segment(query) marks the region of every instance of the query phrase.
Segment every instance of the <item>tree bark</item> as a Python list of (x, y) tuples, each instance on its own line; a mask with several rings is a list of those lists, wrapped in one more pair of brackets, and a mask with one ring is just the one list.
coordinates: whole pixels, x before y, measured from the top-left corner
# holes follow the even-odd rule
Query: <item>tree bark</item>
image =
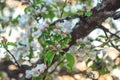
[[(70, 47), (74, 44), (75, 44), (77, 39), (86, 37), (87, 35), (95, 29), (99, 27), (100, 24), (101, 26), (102, 22), (103, 22), (109, 17), (113, 17), (115, 12), (116, 12), (116, 10), (120, 8), (120, 0), (104, 0), (95, 7), (91, 9), (91, 11), (92, 15), (88, 17), (85, 17), (84, 20), (80, 20), (75, 26), (72, 31), (71, 34), (72, 39), (70, 43), (69, 42)], [(67, 49), (63, 49), (66, 51), (70, 48), (65, 48)]]
[[(120, 8), (120, 0), (103, 0), (102, 2), (95, 7), (91, 9), (91, 11), (92, 15), (88, 17), (84, 16), (81, 18), (80, 17), (80, 21), (76, 24), (71, 33), (70, 33), (72, 38), (71, 39), (70, 44), (69, 42), (70, 47), (67, 48), (63, 50), (65, 51), (68, 51), (71, 46), (74, 45), (75, 44), (77, 39), (86, 37), (87, 35), (95, 29), (99, 27), (100, 24), (101, 26), (102, 22), (103, 22), (109, 17), (113, 17), (114, 14), (116, 10)], [(12, 76), (10, 75), (16, 76), (16, 74), (14, 73), (9, 72), (9, 70), (7, 69), (10, 64), (15, 64), (11, 62), (7, 65), (7, 63), (3, 62), (1, 63), (0, 64), (0, 71), (4, 71), (9, 74), (7, 75), (10, 77)], [(29, 67), (24, 69), (20, 69), (16, 72), (20, 73), (21, 71), (19, 70), (24, 70), (21, 72), (25, 73), (25, 70), (28, 69), (29, 69)], [(22, 66), (21, 68), (23, 68)]]

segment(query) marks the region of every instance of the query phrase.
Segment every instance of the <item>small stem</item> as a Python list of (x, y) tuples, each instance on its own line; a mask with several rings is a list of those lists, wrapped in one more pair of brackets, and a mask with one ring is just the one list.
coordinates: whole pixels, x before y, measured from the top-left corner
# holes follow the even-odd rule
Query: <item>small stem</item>
[(120, 37), (118, 36), (115, 34), (114, 34), (107, 29), (103, 26), (101, 25), (102, 28), (107, 38), (112, 46), (113, 47), (119, 51), (120, 51), (120, 49), (112, 43), (112, 42), (107, 34), (108, 31), (111, 35), (112, 35), (118, 38)]
[(62, 18), (64, 11), (65, 6), (67, 2), (67, 0), (65, 0), (63, 7), (61, 14), (60, 18), (61, 17)]
[(83, 17), (77, 14), (74, 15), (70, 16), (68, 16), (64, 18), (59, 19), (50, 24), (50, 26), (54, 25), (59, 22), (63, 22), (63, 20), (68, 20), (78, 18), (79, 18)]
[(13, 54), (7, 49), (6, 50), (12, 57), (19, 68), (20, 68), (20, 66)]

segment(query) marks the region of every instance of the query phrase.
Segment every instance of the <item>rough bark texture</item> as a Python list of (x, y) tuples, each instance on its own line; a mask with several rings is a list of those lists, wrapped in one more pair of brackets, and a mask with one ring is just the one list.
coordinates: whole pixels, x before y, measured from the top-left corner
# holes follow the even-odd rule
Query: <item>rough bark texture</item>
[[(76, 41), (77, 39), (86, 37), (89, 33), (101, 25), (101, 23), (105, 21), (108, 17), (113, 17), (115, 12), (119, 7), (120, 9), (120, 0), (103, 0), (102, 2), (92, 9), (91, 8), (92, 15), (88, 17), (83, 17), (83, 21), (81, 17), (80, 20), (75, 26), (73, 29), (73, 31), (71, 33), (72, 39), (70, 43), (68, 44), (71, 46), (76, 43)], [(22, 72), (24, 73), (26, 69), (25, 67), (24, 69), (21, 67), (22, 69), (17, 70), (19, 71), (14, 72), (12, 73), (9, 71), (7, 66), (11, 64), (15, 64), (11, 62), (7, 63), (3, 62), (5, 63), (0, 63), (0, 72), (1, 70), (7, 72), (9, 77), (13, 77), (17, 79), (17, 80), (19, 80), (15, 77), (19, 75), (17, 75), (19, 72), (20, 74), (21, 70), (23, 70)], [(66, 49), (63, 50), (66, 51), (70, 48), (66, 48)], [(18, 73), (16, 75), (16, 72)]]
[(104, 0), (100, 3), (102, 4), (99, 4), (95, 7), (92, 9), (91, 8), (92, 15), (89, 17), (84, 18), (84, 21), (80, 20), (79, 23), (77, 23), (75, 27), (74, 26), (72, 33), (71, 31), (72, 41), (71, 40), (70, 45), (73, 45), (76, 41), (76, 39), (82, 38), (86, 37), (89, 33), (95, 29), (100, 25), (101, 25), (101, 23), (105, 21), (108, 17), (112, 17), (113, 13), (119, 8), (120, 8), (120, 0)]
[[(120, 0), (104, 0), (95, 7), (91, 9), (92, 15), (90, 17), (86, 17), (82, 18), (83, 19), (78, 22), (80, 23), (77, 23), (73, 29), (73, 31), (71, 33), (72, 39), (70, 43), (69, 42), (70, 47), (74, 44), (75, 44), (77, 39), (86, 37), (87, 35), (95, 29), (99, 27), (100, 24), (101, 26), (102, 22), (103, 22), (109, 17), (114, 17), (114, 15), (116, 11), (116, 10), (120, 8)], [(66, 48), (66, 49), (63, 50), (66, 51), (70, 48)]]

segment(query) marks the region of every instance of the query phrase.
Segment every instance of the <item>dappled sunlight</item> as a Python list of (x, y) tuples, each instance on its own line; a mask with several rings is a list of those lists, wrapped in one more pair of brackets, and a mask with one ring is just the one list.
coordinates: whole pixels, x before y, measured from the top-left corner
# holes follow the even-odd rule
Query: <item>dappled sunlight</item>
[(101, 0), (99, 1), (93, 0), (39, 0), (1, 0), (0, 3), (0, 80), (95, 80), (120, 80), (120, 34), (119, 22), (120, 14), (118, 10), (120, 6), (119, 0)]

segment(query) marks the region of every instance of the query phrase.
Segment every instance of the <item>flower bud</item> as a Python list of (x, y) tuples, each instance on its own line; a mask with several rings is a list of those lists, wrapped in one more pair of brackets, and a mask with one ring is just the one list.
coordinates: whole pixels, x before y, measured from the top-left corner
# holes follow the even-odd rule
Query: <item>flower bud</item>
[(66, 47), (67, 48), (70, 46), (67, 44)]
[(53, 49), (53, 45), (50, 45), (49, 48), (52, 49)]

